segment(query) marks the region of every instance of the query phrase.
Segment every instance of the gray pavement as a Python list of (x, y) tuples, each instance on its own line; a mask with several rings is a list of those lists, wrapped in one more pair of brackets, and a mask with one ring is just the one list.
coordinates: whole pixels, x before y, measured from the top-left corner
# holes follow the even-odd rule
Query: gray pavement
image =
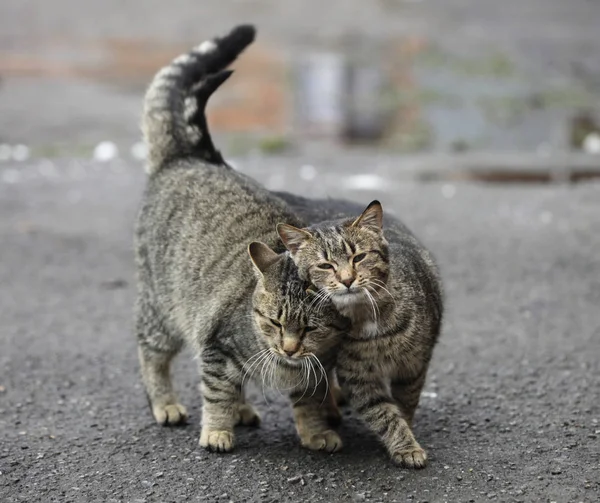
[[(238, 161), (238, 166), (275, 189), (294, 187), (295, 192), (312, 196), (341, 195), (365, 203), (378, 196), (386, 209), (402, 217), (438, 256), (446, 284), (448, 310), (445, 324), (416, 420), (416, 434), (432, 460), (424, 471), (409, 471), (392, 466), (378, 442), (349, 411), (341, 429), (345, 450), (332, 456), (302, 450), (296, 440), (289, 408), (281, 397), (255, 389), (251, 397), (263, 414), (263, 426), (259, 430), (240, 429), (237, 450), (231, 455), (208, 454), (197, 446), (201, 405), (194, 363), (186, 353), (177, 360), (176, 380), (182, 399), (192, 413), (189, 426), (169, 430), (153, 424), (140, 383), (130, 316), (134, 293), (132, 254), (132, 224), (144, 179), (141, 167), (118, 161), (103, 165), (70, 160), (1, 166), (0, 175), (0, 503), (18, 502), (325, 501), (442, 502), (473, 501), (594, 502), (600, 500), (600, 395), (600, 185), (489, 185), (437, 183), (419, 184), (401, 179), (382, 164), (345, 159), (317, 161), (314, 170), (301, 167), (305, 159), (283, 159), (262, 170), (260, 159)], [(368, 177), (347, 179), (333, 174), (347, 171)]]

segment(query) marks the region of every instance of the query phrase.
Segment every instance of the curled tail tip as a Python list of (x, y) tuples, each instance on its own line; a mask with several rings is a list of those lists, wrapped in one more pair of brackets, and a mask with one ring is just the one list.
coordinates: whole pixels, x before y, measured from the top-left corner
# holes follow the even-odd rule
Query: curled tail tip
[(250, 24), (242, 24), (233, 28), (228, 36), (229, 37), (237, 39), (241, 42), (245, 42), (247, 45), (253, 42), (256, 36), (256, 29), (254, 25)]

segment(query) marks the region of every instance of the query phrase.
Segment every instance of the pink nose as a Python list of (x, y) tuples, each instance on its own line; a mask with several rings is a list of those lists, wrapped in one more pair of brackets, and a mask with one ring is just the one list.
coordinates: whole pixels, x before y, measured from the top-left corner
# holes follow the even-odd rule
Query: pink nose
[(349, 278), (339, 281), (348, 288), (350, 288), (354, 280), (353, 278)]

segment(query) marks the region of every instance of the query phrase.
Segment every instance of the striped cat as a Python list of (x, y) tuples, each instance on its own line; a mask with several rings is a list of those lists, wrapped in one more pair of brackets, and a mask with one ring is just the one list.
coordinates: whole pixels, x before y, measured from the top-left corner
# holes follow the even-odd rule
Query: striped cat
[(245, 377), (256, 377), (264, 385), (289, 390), (298, 434), (304, 447), (334, 452), (343, 444), (326, 420), (333, 407), (320, 407), (327, 397), (327, 372), (332, 367), (336, 347), (350, 323), (330, 304), (316, 307), (306, 282), (298, 276), (296, 267), (276, 236), (275, 225), (281, 220), (303, 225), (281, 201), (252, 180), (231, 169), (214, 148), (209, 135), (202, 135), (200, 129), (186, 124), (191, 119), (205, 127), (204, 109), (209, 96), (232, 74), (223, 70), (254, 40), (255, 32), (252, 26), (239, 26), (226, 36), (207, 41), (158, 72), (146, 93), (142, 126), (148, 150), (148, 179), (135, 229), (135, 250), (138, 284), (136, 328), (142, 377), (154, 417), (159, 424), (172, 425), (186, 421), (187, 412), (176, 396), (170, 376), (170, 362), (186, 343), (200, 360), (203, 408), (200, 444), (207, 449), (221, 452), (233, 449), (235, 424), (257, 425), (259, 416), (244, 399)]
[[(310, 221), (334, 218), (302, 229), (286, 223), (278, 225), (278, 232), (298, 267), (300, 276), (309, 281), (318, 289), (318, 296), (325, 302), (331, 300), (340, 312), (352, 320), (352, 332), (339, 349), (336, 370), (340, 383), (349, 402), (381, 439), (394, 461), (407, 467), (421, 468), (426, 465), (427, 456), (413, 435), (412, 422), (425, 380), (433, 349), (440, 333), (443, 310), (443, 299), (439, 273), (432, 256), (404, 225), (393, 219), (388, 219), (384, 230), (382, 205), (375, 200), (360, 214), (346, 202), (331, 200), (314, 201), (282, 193), (281, 197), (300, 215)], [(355, 210), (354, 217), (347, 218)]]

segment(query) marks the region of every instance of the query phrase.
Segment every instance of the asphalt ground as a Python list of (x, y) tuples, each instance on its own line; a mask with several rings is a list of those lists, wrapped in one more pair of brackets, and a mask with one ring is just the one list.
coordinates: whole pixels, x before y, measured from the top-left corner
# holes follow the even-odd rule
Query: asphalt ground
[[(145, 178), (140, 166), (118, 161), (107, 164), (70, 160), (0, 166), (0, 503), (25, 502), (340, 501), (427, 502), (450, 501), (597, 502), (600, 498), (600, 184), (538, 185), (418, 184), (399, 179), (391, 169), (366, 162), (352, 166), (352, 159), (327, 160), (327, 167), (302, 168), (303, 159), (281, 159), (277, 172), (261, 167), (260, 158), (237, 165), (275, 189), (287, 189), (307, 196), (341, 195), (364, 204), (377, 196), (386, 209), (401, 217), (433, 251), (440, 262), (447, 296), (447, 317), (416, 418), (416, 437), (429, 453), (430, 465), (420, 472), (394, 467), (376, 439), (349, 410), (340, 429), (345, 445), (340, 453), (329, 455), (302, 450), (296, 437), (288, 404), (278, 394), (254, 389), (250, 397), (264, 415), (261, 429), (240, 429), (234, 454), (211, 454), (198, 447), (201, 400), (195, 363), (186, 352), (178, 358), (174, 375), (182, 401), (192, 414), (189, 426), (169, 430), (153, 423), (139, 377), (131, 310), (135, 292), (131, 229)], [(347, 179), (342, 172), (369, 175)]]

